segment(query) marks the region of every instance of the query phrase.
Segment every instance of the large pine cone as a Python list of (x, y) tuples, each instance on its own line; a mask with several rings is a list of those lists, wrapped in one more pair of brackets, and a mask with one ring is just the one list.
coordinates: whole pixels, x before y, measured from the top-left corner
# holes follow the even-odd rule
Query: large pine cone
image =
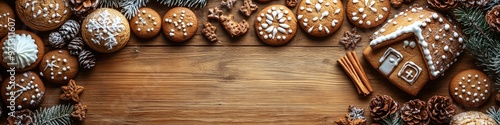
[(463, 4), (467, 7), (483, 7), (488, 4), (490, 0), (462, 0)]
[(81, 28), (79, 23), (77, 21), (73, 20), (68, 20), (60, 27), (59, 31), (63, 38), (65, 42), (66, 41), (72, 40), (76, 35), (78, 35), (80, 28)]
[(71, 5), (71, 9), (72, 13), (76, 15), (81, 18), (85, 18), (90, 12), (96, 9), (96, 8), (99, 4), (99, 0), (69, 0)]
[(87, 50), (84, 50), (80, 51), (80, 52), (78, 56), (78, 60), (81, 68), (82, 67), (86, 69), (90, 69), (95, 66), (95, 60), (96, 60), (94, 55), (91, 51)]
[(456, 0), (427, 0), (427, 3), (434, 8), (441, 10), (449, 10), (454, 8), (458, 5), (458, 1)]
[(496, 32), (500, 32), (500, 5), (498, 5), (494, 7), (490, 10), (488, 12), (486, 16), (486, 20), (487, 22), (490, 26), (492, 30)]
[(82, 37), (76, 37), (71, 41), (70, 41), (68, 45), (68, 49), (71, 55), (78, 56), (80, 52), (84, 49), (84, 42)]
[(390, 117), (390, 115), (395, 114), (398, 109), (398, 103), (391, 98), (390, 96), (384, 95), (378, 95), (371, 99), (369, 108), (370, 112), (370, 114), (375, 121), (379, 121), (385, 118)]
[(408, 125), (425, 125), (429, 124), (430, 120), (429, 113), (426, 108), (427, 107), (426, 102), (422, 101), (418, 99), (413, 99), (415, 100), (410, 100), (410, 101), (404, 104), (400, 111), (400, 116), (403, 122)]
[(432, 123), (436, 124), (440, 124), (449, 123), (453, 115), (454, 116), (456, 113), (456, 107), (453, 103), (452, 99), (448, 96), (437, 96), (437, 95), (430, 98), (427, 104), (427, 109), (429, 112)]

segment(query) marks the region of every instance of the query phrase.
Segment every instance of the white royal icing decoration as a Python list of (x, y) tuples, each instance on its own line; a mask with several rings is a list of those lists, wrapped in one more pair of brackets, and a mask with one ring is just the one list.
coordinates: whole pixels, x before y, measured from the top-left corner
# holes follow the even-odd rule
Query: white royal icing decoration
[(422, 68), (421, 68), (413, 62), (411, 61), (407, 62), (406, 62), (403, 67), (398, 73), (398, 76), (407, 82), (411, 85), (413, 85), (413, 84), (419, 76), (421, 74)]
[(105, 42), (104, 45), (109, 50), (114, 49), (112, 48), (118, 44), (118, 42), (116, 36), (122, 32), (125, 28), (125, 26), (122, 22), (122, 20), (120, 17), (112, 15), (107, 11), (109, 10), (105, 10), (101, 13), (99, 13), (98, 17), (92, 18), (89, 21), (86, 25), (86, 27), (90, 33), (91, 33), (95, 36), (91, 38), (91, 40), (94, 44), (101, 45), (101, 42)]
[[(23, 34), (15, 34), (13, 35), (8, 37), (8, 39), (3, 44), (2, 51), (3, 49), (3, 61), (7, 63), (7, 65), (12, 66), (13, 66), (20, 69), (31, 66), (32, 64), (36, 62), (38, 50), (37, 48), (38, 48), (34, 40), (31, 35)], [(11, 57), (12, 54), (12, 59)]]
[(391, 47), (389, 47), (384, 54), (379, 60), (379, 61), (381, 64), (378, 69), (385, 75), (387, 76), (388, 75), (396, 68), (399, 63), (403, 58), (403, 55), (399, 52)]

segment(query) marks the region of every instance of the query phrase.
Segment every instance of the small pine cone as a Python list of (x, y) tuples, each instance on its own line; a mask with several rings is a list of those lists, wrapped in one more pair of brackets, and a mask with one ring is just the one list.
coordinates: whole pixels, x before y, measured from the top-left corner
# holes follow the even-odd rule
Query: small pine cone
[(80, 67), (82, 67), (86, 69), (90, 69), (95, 66), (95, 60), (96, 60), (94, 55), (91, 51), (87, 50), (82, 50), (78, 56), (78, 60), (80, 65)]
[(462, 0), (462, 3), (467, 7), (483, 7), (488, 4), (490, 0)]
[(80, 25), (77, 21), (73, 20), (69, 20), (67, 21), (60, 27), (59, 31), (62, 36), (64, 40), (64, 41), (68, 41), (73, 39), (76, 35), (78, 35), (80, 29)]
[(431, 7), (441, 10), (449, 10), (454, 8), (458, 5), (459, 1), (455, 0), (427, 0), (427, 2)]
[(453, 117), (456, 113), (456, 105), (454, 105), (452, 99), (448, 96), (439, 96), (435, 95), (437, 96), (432, 96), (429, 100), (427, 104), (427, 111), (429, 111), (431, 120), (433, 124), (443, 124), (448, 123), (451, 121), (452, 115)]
[(99, 4), (99, 0), (69, 0), (68, 4), (69, 2), (70, 4), (72, 13), (81, 18), (85, 18), (90, 12), (96, 9), (96, 8)]
[(7, 118), (7, 125), (35, 125), (34, 120), (34, 114), (31, 110), (27, 109), (22, 110), (18, 111), (17, 111), (12, 115)]
[(489, 25), (492, 30), (496, 32), (500, 32), (500, 5), (497, 5), (487, 12), (486, 17), (486, 21)]
[(84, 49), (84, 42), (82, 37), (75, 37), (68, 45), (68, 49), (71, 55), (78, 56), (80, 52)]
[(410, 101), (404, 104), (400, 111), (400, 116), (403, 122), (408, 125), (425, 125), (429, 124), (430, 121), (429, 112), (426, 108), (427, 107), (426, 102), (422, 101), (418, 99), (413, 99), (415, 100), (410, 100)]
[(52, 47), (57, 48), (62, 48), (65, 44), (66, 46), (66, 43), (63, 38), (62, 35), (58, 32), (53, 32), (49, 34), (49, 43)]
[(375, 121), (380, 121), (385, 118), (390, 117), (390, 115), (391, 115), (397, 112), (398, 108), (398, 103), (391, 98), (390, 96), (384, 95), (378, 95), (371, 99), (369, 108), (370, 112), (370, 114)]

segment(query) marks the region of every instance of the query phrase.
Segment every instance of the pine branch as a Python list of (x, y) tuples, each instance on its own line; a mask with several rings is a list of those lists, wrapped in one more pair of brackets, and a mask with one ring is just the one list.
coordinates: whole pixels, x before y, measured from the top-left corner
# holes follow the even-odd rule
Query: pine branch
[(484, 7), (484, 11), (486, 11), (490, 10), (495, 6), (500, 4), (500, 0), (490, 0), (488, 4)]
[(63, 105), (61, 104), (59, 105), (54, 106), (47, 108), (48, 107), (42, 108), (41, 108), (35, 111), (35, 122), (36, 124), (45, 125), (67, 125), (71, 124), (71, 113), (73, 110), (73, 105), (67, 104)]
[(488, 115), (490, 115), (499, 125), (500, 123), (500, 108), (499, 110), (495, 110), (495, 107), (493, 106), (491, 107), (486, 111)]
[(206, 6), (208, 0), (158, 0), (160, 3), (166, 5), (170, 7), (175, 6), (181, 6), (191, 8), (201, 8)]
[(102, 7), (109, 8), (116, 8), (120, 7), (120, 3), (121, 3), (126, 0), (100, 0), (99, 2), (101, 9)]
[(403, 125), (402, 119), (400, 117), (398, 112), (395, 113), (386, 118), (382, 119), (383, 123), (382, 121), (382, 125)]
[(146, 6), (146, 4), (150, 1), (148, 0), (129, 0), (122, 2), (120, 5), (122, 8), (121, 12), (124, 14), (127, 19), (130, 19), (135, 16), (141, 7)]

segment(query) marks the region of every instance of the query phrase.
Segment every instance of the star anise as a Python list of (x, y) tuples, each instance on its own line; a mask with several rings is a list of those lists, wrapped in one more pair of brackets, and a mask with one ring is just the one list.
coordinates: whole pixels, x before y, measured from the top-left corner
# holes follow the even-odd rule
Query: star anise
[(361, 40), (361, 35), (357, 35), (357, 28), (354, 27), (351, 31), (347, 31), (345, 32), (343, 37), (341, 38), (340, 43), (343, 44), (346, 49), (352, 48), (351, 49), (356, 47), (357, 43)]
[(87, 110), (87, 105), (85, 105), (80, 102), (80, 103), (74, 105), (74, 109), (72, 113), (71, 112), (71, 117), (72, 117), (81, 121), (82, 121), (86, 118)]
[(60, 99), (63, 100), (70, 100), (70, 99), (74, 101), (75, 102), (79, 102), (80, 100), (79, 95), (84, 91), (84, 87), (82, 86), (78, 86), (74, 80), (72, 78), (68, 83), (68, 85), (66, 86), (62, 86), (61, 89), (63, 90), (63, 94), (61, 94)]

